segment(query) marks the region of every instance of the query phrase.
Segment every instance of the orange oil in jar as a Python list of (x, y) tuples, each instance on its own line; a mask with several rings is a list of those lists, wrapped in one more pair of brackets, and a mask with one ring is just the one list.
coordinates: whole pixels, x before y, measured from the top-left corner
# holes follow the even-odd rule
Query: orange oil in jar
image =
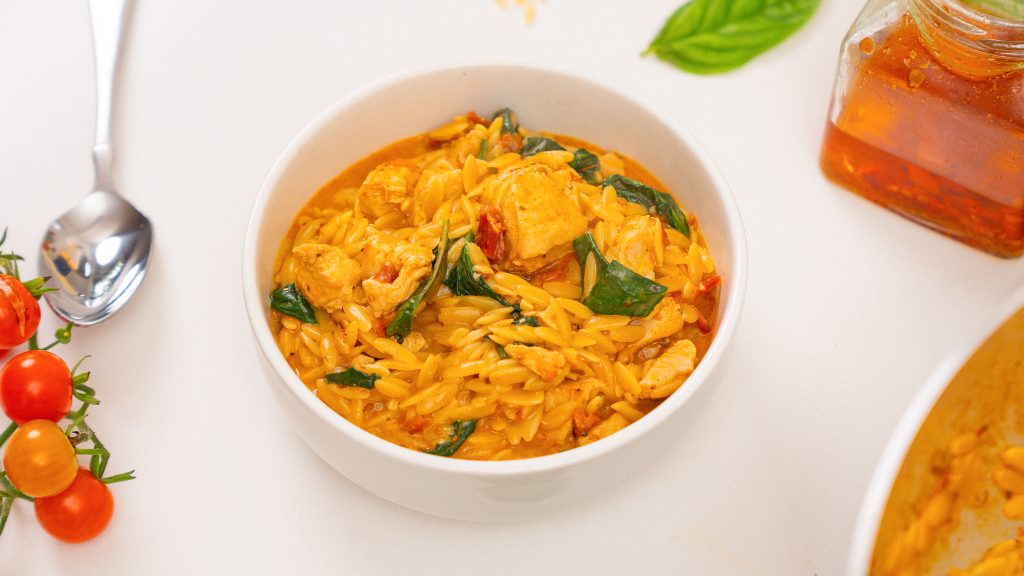
[(1024, 72), (1011, 50), (993, 54), (988, 44), (973, 38), (960, 42), (960, 28), (950, 28), (948, 6), (960, 4), (949, 0), (909, 0), (884, 4), (906, 6), (888, 26), (880, 26), (864, 13), (846, 41), (821, 158), (822, 169), (829, 178), (884, 206), (968, 244), (1007, 258), (1024, 254)]

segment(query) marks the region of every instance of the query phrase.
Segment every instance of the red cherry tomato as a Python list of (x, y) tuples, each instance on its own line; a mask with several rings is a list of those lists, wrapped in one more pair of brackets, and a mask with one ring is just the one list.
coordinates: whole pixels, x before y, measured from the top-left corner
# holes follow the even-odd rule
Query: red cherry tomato
[(40, 308), (38, 303), (29, 291), (15, 278), (8, 275), (0, 274), (0, 348), (8, 349), (23, 343), (36, 333), (40, 319)]
[(36, 498), (34, 502), (35, 512), (39, 524), (52, 536), (65, 542), (74, 543), (86, 541), (102, 533), (109, 523), (113, 514), (114, 502), (112, 494), (107, 486), (93, 476), (89, 470), (80, 467), (72, 484), (64, 491), (57, 495), (43, 498)]
[(64, 418), (70, 408), (72, 400), (72, 378), (69, 368), (59, 356), (47, 351), (35, 350), (20, 353), (12, 358), (0, 371), (0, 406), (11, 421), (21, 424), (30, 420), (42, 419), (58, 422)]
[(33, 497), (44, 497), (56, 495), (65, 490), (76, 477), (78, 466), (75, 450), (64, 432), (54, 422), (47, 420), (33, 420), (20, 425), (9, 439), (4, 451), (3, 466), (11, 483), (22, 492)]

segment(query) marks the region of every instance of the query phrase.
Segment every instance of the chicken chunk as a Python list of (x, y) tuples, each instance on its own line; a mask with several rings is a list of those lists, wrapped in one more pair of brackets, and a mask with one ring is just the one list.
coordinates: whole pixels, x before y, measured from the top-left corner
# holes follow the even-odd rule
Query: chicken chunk
[(580, 210), (572, 172), (567, 168), (556, 170), (541, 164), (531, 164), (517, 169), (511, 170), (501, 176), (503, 190), (497, 207), (507, 228), (508, 258), (513, 266), (530, 271), (537, 269), (547, 262), (542, 258), (554, 248), (566, 245), (587, 230), (587, 219)]
[(537, 346), (532, 347), (519, 344), (510, 344), (504, 347), (508, 355), (515, 359), (546, 381), (555, 380), (565, 370), (567, 363), (565, 356), (559, 351), (550, 350)]
[(665, 398), (678, 389), (684, 380), (695, 368), (697, 352), (695, 345), (689, 340), (681, 340), (676, 342), (670, 347), (658, 358), (654, 362), (639, 383), (642, 397), (653, 398)]
[(425, 169), (417, 182), (413, 192), (412, 221), (414, 225), (419, 226), (430, 222), (442, 203), (455, 197), (462, 192), (462, 184), (461, 173), (448, 168), (440, 167)]
[(608, 260), (616, 260), (631, 270), (654, 281), (655, 259), (653, 249), (653, 242), (662, 242), (660, 230), (660, 221), (655, 217), (646, 215), (630, 217), (623, 225), (610, 243), (610, 247), (605, 255)]
[(292, 253), (298, 260), (295, 273), (296, 283), (303, 294), (312, 305), (333, 312), (340, 309), (346, 304), (353, 301), (353, 291), (361, 277), (361, 268), (358, 262), (348, 257), (344, 250), (334, 246), (325, 244), (304, 244), (293, 248)]
[(376, 229), (371, 226), (367, 230), (361, 255), (363, 272), (368, 278), (362, 282), (363, 290), (374, 314), (379, 317), (391, 311), (415, 292), (422, 280), (431, 273), (433, 256), (431, 250), (396, 238), (390, 234)]
[(410, 195), (419, 177), (419, 168), (414, 162), (398, 160), (384, 163), (375, 168), (367, 175), (358, 192), (358, 197), (363, 211), (375, 218), (379, 217), (399, 207)]
[(587, 430), (586, 433), (578, 437), (578, 444), (582, 446), (610, 435), (626, 427), (630, 422), (619, 413), (613, 413), (609, 418), (596, 424)]
[(685, 322), (680, 305), (676, 299), (671, 297), (664, 297), (649, 315), (641, 323), (645, 330), (645, 335), (630, 346), (630, 351), (636, 351), (653, 342), (673, 335), (683, 328)]

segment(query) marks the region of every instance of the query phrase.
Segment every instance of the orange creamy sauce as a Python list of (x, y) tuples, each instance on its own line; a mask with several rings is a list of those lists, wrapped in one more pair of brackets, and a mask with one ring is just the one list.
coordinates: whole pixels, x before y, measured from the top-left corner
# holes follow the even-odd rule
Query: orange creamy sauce
[(828, 177), (875, 202), (966, 243), (1004, 257), (1024, 255), (1024, 93), (1024, 73), (1019, 71), (998, 73), (943, 45), (946, 54), (957, 63), (958, 75), (938, 61), (923, 41), (914, 20), (906, 14), (886, 38), (860, 40), (850, 57), (862, 60), (853, 73), (842, 112), (828, 125), (821, 160), (822, 169)]

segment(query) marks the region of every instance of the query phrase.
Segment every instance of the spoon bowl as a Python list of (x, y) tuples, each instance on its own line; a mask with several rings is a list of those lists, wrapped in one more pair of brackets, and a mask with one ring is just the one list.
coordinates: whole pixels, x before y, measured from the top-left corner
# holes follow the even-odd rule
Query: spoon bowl
[(58, 315), (75, 324), (85, 326), (97, 324), (122, 308), (140, 286), (146, 272), (152, 240), (152, 227), (147, 217), (116, 193), (112, 180), (113, 148), (111, 142), (111, 125), (114, 82), (125, 14), (128, 0), (89, 0), (97, 78), (96, 142), (93, 149), (93, 158), (96, 171), (95, 189), (77, 205), (52, 222), (47, 229), (40, 248), (40, 273), (55, 280), (53, 285), (57, 290), (46, 294), (47, 301)]
[(52, 222), (45, 233), (40, 252), (40, 274), (51, 278), (57, 291), (46, 294), (47, 301), (58, 315), (78, 325), (87, 326), (99, 323), (121, 308), (130, 298), (142, 282), (147, 266), (152, 240), (152, 227), (149, 219), (116, 193), (104, 190), (94, 190), (76, 206)]

